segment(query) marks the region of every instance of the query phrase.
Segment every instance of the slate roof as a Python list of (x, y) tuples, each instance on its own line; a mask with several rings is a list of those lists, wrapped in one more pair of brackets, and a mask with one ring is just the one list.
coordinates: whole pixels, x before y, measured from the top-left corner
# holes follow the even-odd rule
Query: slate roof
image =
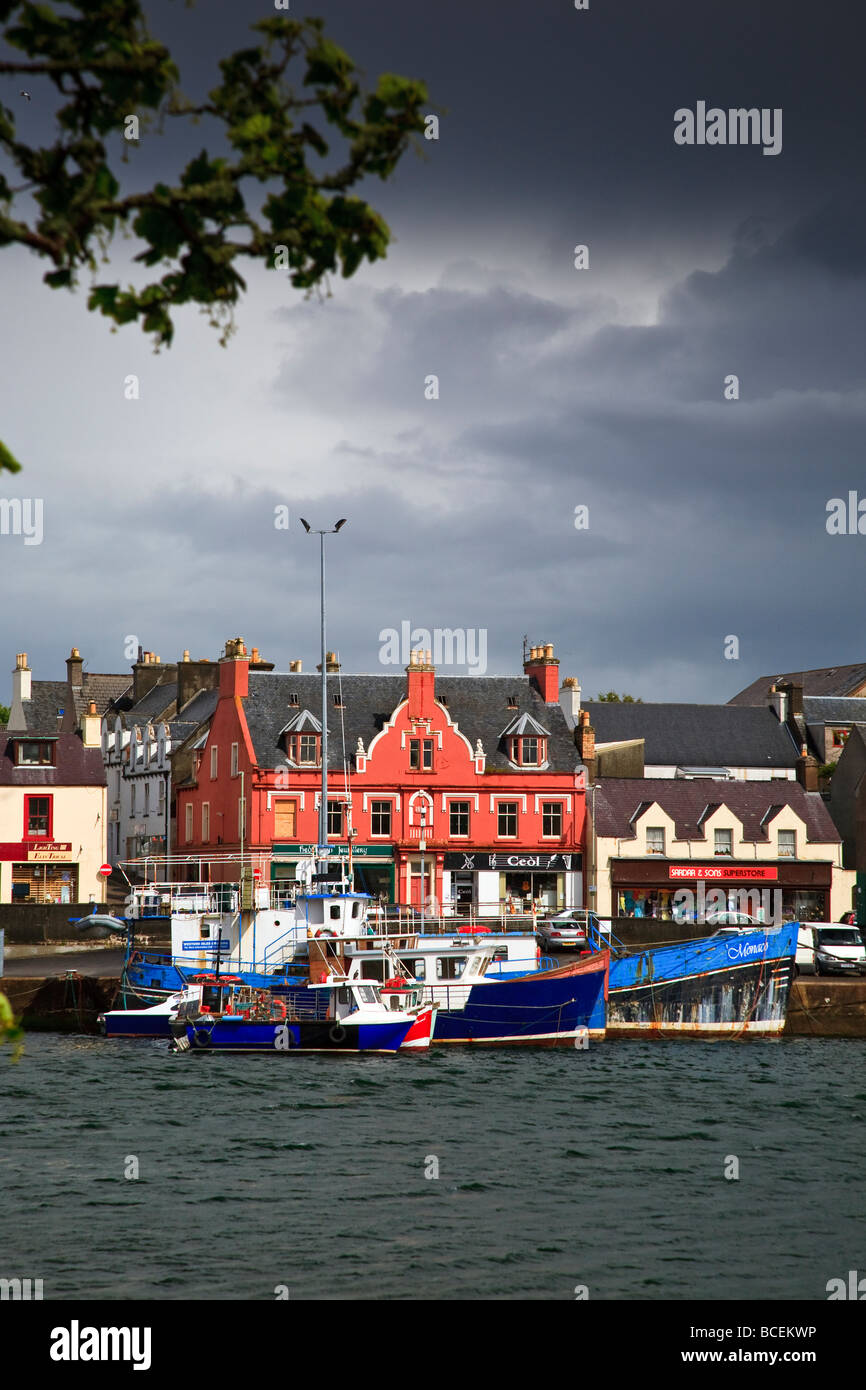
[(219, 695), (219, 691), (210, 689), (197, 692), (177, 714), (176, 720), (169, 721), (172, 731), (175, 723), (179, 725), (184, 723), (196, 726), (211, 718), (217, 706)]
[(803, 703), (804, 716), (808, 724), (843, 724), (857, 722), (866, 723), (866, 700), (862, 697), (810, 697), (804, 696)]
[[(708, 804), (707, 783), (668, 778), (644, 779), (604, 778), (595, 794), (596, 831), (599, 836), (627, 840), (635, 838), (634, 818), (639, 807), (656, 802), (675, 822), (677, 840), (706, 839), (700, 824)], [(742, 821), (745, 840), (768, 843), (768, 815), (772, 808), (790, 806), (806, 825), (808, 842), (839, 844), (840, 837), (821, 795), (816, 792), (806, 792), (798, 782), (775, 780), (763, 782), (739, 780), (713, 784), (713, 804), (725, 805)], [(623, 846), (624, 855), (628, 856), (628, 846)]]
[(31, 681), (31, 699), (22, 703), (25, 725), (23, 732), (54, 734), (58, 732), (61, 722), (58, 711), (67, 709), (69, 700), (68, 688), (65, 681)]
[(597, 744), (643, 738), (645, 766), (766, 767), (795, 768), (799, 750), (791, 736), (767, 705), (752, 707), (666, 703), (586, 702), (581, 708), (588, 709)]
[(16, 767), (13, 760), (13, 736), (0, 739), (0, 785), (25, 787), (30, 786), (42, 787), (78, 785), (94, 786), (105, 785), (105, 770), (100, 746), (85, 748), (79, 735), (74, 733), (61, 733), (57, 740), (55, 757), (57, 765), (53, 768), (39, 767)]
[[(501, 733), (516, 714), (508, 699), (516, 693), (518, 705), (517, 714), (527, 713), (549, 730), (547, 771), (572, 773), (581, 761), (559, 703), (546, 705), (527, 675), (503, 677), (436, 677), (435, 693), (446, 697), (448, 715), (473, 747), (480, 738), (489, 768), (513, 771), (504, 749)], [(341, 721), (345, 724), (345, 749), (351, 760), (360, 736), (366, 749), (407, 693), (407, 677), (403, 673), (392, 675), (332, 675), (328, 677), (329, 768), (341, 769), (343, 756)], [(321, 678), (319, 674), (249, 672), (249, 694), (243, 704), (259, 767), (269, 767), (285, 764), (285, 754), (278, 743), (279, 734), (296, 709), (321, 710)], [(340, 692), (340, 680), (345, 708), (341, 710), (333, 705), (333, 696)], [(291, 694), (298, 695), (298, 705), (289, 705)]]
[(66, 680), (58, 681), (31, 680), (31, 699), (22, 702), (25, 725), (25, 732), (56, 734), (62, 721), (58, 716), (58, 710), (65, 710), (68, 723), (77, 723), (80, 715), (86, 711), (91, 701), (95, 702), (99, 715), (106, 713), (112, 700), (118, 698), (131, 687), (130, 675), (115, 675), (83, 672), (83, 687), (74, 689), (70, 700), (70, 690)]
[(96, 673), (84, 671), (82, 677), (83, 684), (80, 690), (74, 687), (72, 691), (76, 717), (87, 711), (90, 701), (95, 702), (98, 714), (103, 715), (108, 710), (110, 703), (132, 689), (132, 679), (130, 673), (122, 674)]
[(769, 687), (781, 680), (802, 685), (804, 696), (827, 696), (846, 697), (866, 683), (866, 662), (856, 664), (769, 675), (760, 677), (729, 700), (729, 705), (759, 705), (765, 703)]
[(168, 712), (173, 712), (177, 697), (178, 682), (174, 681), (156, 685), (144, 695), (140, 701), (122, 714), (127, 727), (159, 721)]

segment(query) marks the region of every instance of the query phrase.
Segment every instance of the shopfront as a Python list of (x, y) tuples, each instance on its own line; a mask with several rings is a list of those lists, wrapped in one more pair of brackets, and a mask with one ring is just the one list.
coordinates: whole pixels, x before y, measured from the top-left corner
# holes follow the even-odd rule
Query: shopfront
[[(705, 912), (744, 911), (763, 920), (829, 920), (832, 865), (827, 861), (714, 864), (710, 863), (633, 860), (611, 860), (611, 874), (613, 913), (622, 917), (701, 920)], [(687, 890), (691, 896), (687, 898), (680, 890)]]
[[(383, 898), (387, 902), (394, 902), (395, 870), (392, 845), (353, 845), (351, 859), (351, 878), (354, 891), (368, 893), (375, 899)], [(275, 843), (272, 850), (271, 871), (271, 883), (284, 885), (291, 894), (301, 881), (306, 881), (315, 864), (317, 848), (315, 844), (285, 844)], [(329, 845), (332, 869), (337, 869), (338, 861), (343, 861), (348, 869), (348, 845)]]
[(73, 903), (79, 901), (79, 865), (72, 857), (72, 844), (67, 842), (45, 841), (40, 840), (0, 845), (0, 859), (4, 860), (4, 879), (11, 869), (11, 890), (9, 900), (14, 903)]
[(497, 913), (503, 905), (517, 913), (530, 913), (535, 905), (537, 911), (555, 911), (562, 908), (580, 905), (583, 861), (580, 852), (561, 852), (480, 850), (444, 854), (443, 895), (446, 905), (457, 911), (473, 908), (482, 914), (486, 911)]

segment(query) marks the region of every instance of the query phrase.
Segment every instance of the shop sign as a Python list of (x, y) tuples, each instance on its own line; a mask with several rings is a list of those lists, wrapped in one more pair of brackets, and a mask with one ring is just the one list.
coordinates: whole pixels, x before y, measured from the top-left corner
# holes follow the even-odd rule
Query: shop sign
[(68, 860), (72, 858), (72, 842), (58, 842), (43, 840), (27, 840), (22, 842), (0, 843), (0, 861), (19, 861), (28, 860), (32, 862), (59, 860)]
[(71, 843), (50, 842), (34, 847), (28, 848), (27, 859), (31, 862), (49, 862), (68, 861), (71, 855), (72, 847)]
[(774, 881), (778, 879), (778, 868), (774, 866), (759, 866), (755, 865), (743, 866), (700, 865), (691, 864), (684, 866), (670, 865), (668, 875), (670, 880), (698, 879), (709, 881)]
[(578, 853), (559, 852), (549, 853), (537, 853), (522, 851), (511, 853), (479, 851), (446, 853), (444, 857), (444, 867), (449, 870), (464, 871), (495, 870), (503, 871), (516, 870), (579, 871), (582, 867), (582, 855)]
[[(275, 858), (349, 858), (349, 847), (344, 844), (328, 844), (326, 853), (313, 843), (306, 844), (274, 844), (272, 853)], [(351, 852), (353, 858), (362, 858), (378, 856), (391, 858), (392, 849), (390, 845), (354, 845)]]

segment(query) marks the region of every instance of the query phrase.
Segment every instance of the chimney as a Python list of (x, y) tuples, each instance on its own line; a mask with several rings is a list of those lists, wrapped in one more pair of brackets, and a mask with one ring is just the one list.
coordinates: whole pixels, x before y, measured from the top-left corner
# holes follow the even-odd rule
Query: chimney
[(563, 680), (559, 697), (559, 701), (569, 729), (574, 730), (577, 724), (580, 712), (581, 690), (578, 679), (574, 677), (568, 677)]
[[(340, 671), (341, 667), (337, 659), (335, 652), (326, 652), (326, 674), (334, 674)], [(321, 673), (321, 663), (318, 663), (316, 669)]]
[(259, 648), (253, 647), (250, 660), (250, 669), (264, 672), (274, 670), (275, 663), (265, 661), (261, 658)]
[(299, 659), (290, 661), (289, 668), (290, 673), (301, 673), (302, 669), (302, 661)]
[(808, 753), (807, 746), (804, 742), (801, 746), (801, 751), (796, 763), (796, 779), (807, 792), (818, 792), (818, 761)]
[(788, 696), (788, 716), (795, 720), (803, 718), (803, 686), (801, 682), (783, 681), (777, 681), (775, 687), (776, 691)]
[(524, 662), (524, 672), (539, 691), (546, 704), (558, 703), (558, 673), (559, 661), (554, 656), (554, 644), (544, 644), (531, 648), (529, 659)]
[(777, 718), (781, 724), (786, 724), (788, 715), (788, 691), (780, 689), (774, 684), (768, 689), (768, 703), (770, 708), (772, 708)]
[(139, 659), (133, 666), (133, 699), (136, 704), (157, 685), (177, 678), (178, 669), (175, 663), (163, 665), (159, 656), (151, 651), (141, 650)]
[(201, 658), (194, 661), (190, 659), (189, 651), (185, 649), (182, 660), (176, 666), (176, 677), (178, 685), (176, 706), (178, 714), (199, 693), (204, 690), (216, 690), (220, 684), (219, 664), (206, 658)]
[(242, 639), (237, 638), (226, 641), (225, 653), (219, 663), (219, 690), (220, 698), (245, 698), (248, 694), (249, 657)]
[(69, 656), (66, 661), (67, 669), (67, 679), (70, 690), (81, 689), (83, 681), (82, 673), (83, 669), (83, 663), (78, 647), (73, 647)]
[(589, 710), (580, 710), (579, 719), (575, 734), (575, 742), (582, 762), (588, 765), (594, 764), (596, 756), (595, 751), (595, 737), (594, 730), (590, 723)]
[(8, 724), (9, 730), (24, 730), (27, 726), (26, 714), (23, 705), (32, 699), (32, 672), (28, 665), (26, 653), (17, 653), (16, 658), (16, 667), (12, 674), (12, 699)]
[(97, 707), (95, 701), (90, 701), (87, 710), (81, 715), (80, 728), (83, 743), (85, 747), (95, 747), (101, 745), (101, 719), (97, 711)]
[(429, 650), (418, 650), (410, 652), (410, 663), (406, 669), (408, 686), (408, 715), (410, 719), (425, 719), (435, 716), (435, 671), (431, 661), (431, 654)]

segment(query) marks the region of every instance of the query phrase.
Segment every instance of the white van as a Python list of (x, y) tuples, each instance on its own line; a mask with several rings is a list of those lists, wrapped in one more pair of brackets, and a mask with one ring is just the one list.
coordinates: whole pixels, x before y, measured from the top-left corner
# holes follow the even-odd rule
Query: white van
[(818, 922), (799, 925), (795, 962), (799, 973), (820, 975), (839, 974), (866, 974), (866, 948), (857, 926), (826, 922)]

